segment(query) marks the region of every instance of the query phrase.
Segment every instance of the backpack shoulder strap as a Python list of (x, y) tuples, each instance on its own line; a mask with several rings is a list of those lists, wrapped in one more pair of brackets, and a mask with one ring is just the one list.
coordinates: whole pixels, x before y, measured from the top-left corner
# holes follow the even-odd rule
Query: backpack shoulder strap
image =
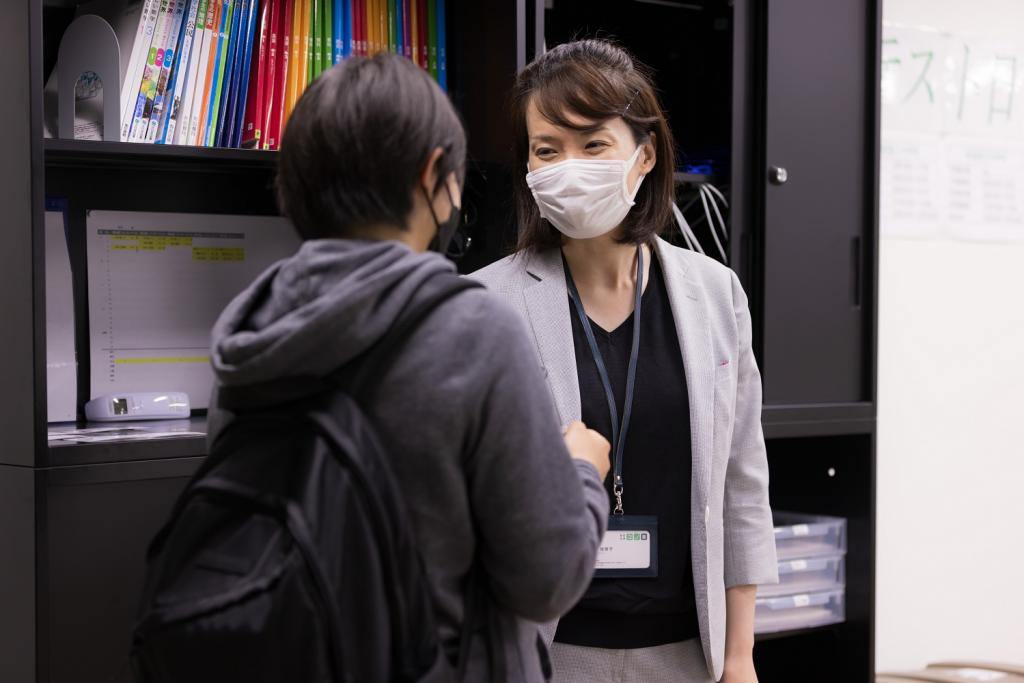
[(467, 679), (469, 659), (474, 635), (481, 631), (483, 637), (488, 661), (489, 682), (494, 683), (504, 683), (507, 679), (504, 647), (501, 632), (499, 617), (489, 606), (483, 566), (479, 559), (475, 559), (469, 575), (462, 627), (460, 634), (456, 678), (457, 683), (464, 683)]

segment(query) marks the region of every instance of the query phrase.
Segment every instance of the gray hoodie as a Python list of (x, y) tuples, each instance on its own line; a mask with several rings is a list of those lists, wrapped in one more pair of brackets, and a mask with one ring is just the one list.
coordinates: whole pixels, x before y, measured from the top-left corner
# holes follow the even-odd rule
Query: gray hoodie
[[(594, 467), (568, 456), (535, 350), (518, 315), (485, 290), (467, 290), (440, 306), (410, 337), (398, 359), (381, 377), (372, 404), (363, 407), (374, 421), (411, 512), (412, 521), (432, 589), (442, 639), (449, 650), (457, 649), (467, 575), (476, 554), (482, 562), (500, 621), (509, 681), (544, 681), (534, 623), (555, 619), (572, 607), (589, 584), (608, 513), (607, 497)], [(305, 242), (296, 255), (271, 267), (227, 307), (214, 327), (212, 357), (218, 385), (240, 386), (295, 376), (321, 376), (346, 364), (381, 338), (428, 278), (455, 268), (436, 254), (417, 254), (397, 242), (319, 240)], [(484, 647), (477, 641), (472, 651), (469, 680), (486, 680)], [(210, 439), (214, 438), (232, 416), (210, 407)]]

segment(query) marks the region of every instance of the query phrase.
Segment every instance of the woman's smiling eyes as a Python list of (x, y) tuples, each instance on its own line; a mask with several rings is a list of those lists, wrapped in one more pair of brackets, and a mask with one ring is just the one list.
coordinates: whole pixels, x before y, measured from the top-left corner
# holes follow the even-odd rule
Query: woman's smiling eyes
[[(602, 153), (613, 145), (603, 140), (592, 140), (586, 143), (585, 148), (586, 153), (590, 155), (597, 155)], [(552, 147), (539, 147), (534, 150), (534, 155), (541, 160), (549, 160), (559, 153)]]

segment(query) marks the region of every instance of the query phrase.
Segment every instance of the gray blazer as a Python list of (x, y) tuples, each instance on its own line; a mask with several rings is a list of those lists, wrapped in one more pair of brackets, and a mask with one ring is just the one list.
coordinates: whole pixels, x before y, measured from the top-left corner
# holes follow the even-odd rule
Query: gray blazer
[[(662, 267), (682, 353), (688, 386), (692, 447), (691, 514), (691, 553), (701, 639), (709, 671), (717, 681), (723, 672), (726, 628), (725, 589), (735, 586), (778, 582), (772, 517), (768, 497), (768, 469), (761, 420), (762, 393), (760, 375), (751, 347), (751, 320), (746, 296), (734, 272), (708, 257), (672, 246), (659, 238), (654, 248)], [(510, 303), (529, 324), (561, 423), (581, 419), (581, 406), (567, 289), (560, 251), (554, 249), (542, 252), (527, 252), (500, 261), (472, 275)]]

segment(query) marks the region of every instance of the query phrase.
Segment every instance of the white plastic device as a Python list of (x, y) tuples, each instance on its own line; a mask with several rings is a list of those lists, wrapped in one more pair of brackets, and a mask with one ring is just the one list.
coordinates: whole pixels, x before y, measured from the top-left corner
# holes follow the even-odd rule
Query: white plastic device
[(188, 395), (183, 392), (128, 392), (119, 394), (110, 394), (95, 398), (86, 403), (85, 412), (87, 420), (104, 422), (115, 421), (174, 419), (188, 418), (190, 414), (190, 404)]

